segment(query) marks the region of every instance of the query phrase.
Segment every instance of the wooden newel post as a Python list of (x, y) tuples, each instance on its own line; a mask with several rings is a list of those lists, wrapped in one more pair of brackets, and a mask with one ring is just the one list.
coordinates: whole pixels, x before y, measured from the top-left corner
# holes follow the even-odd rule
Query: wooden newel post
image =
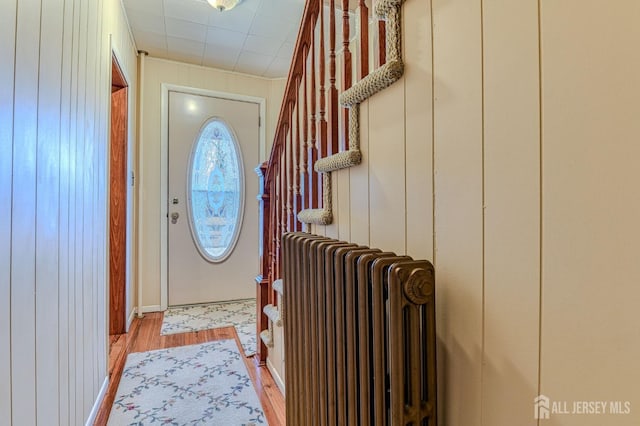
[(256, 355), (257, 360), (260, 365), (265, 365), (268, 353), (267, 348), (260, 338), (260, 333), (268, 328), (268, 317), (264, 314), (263, 309), (269, 302), (269, 298), (271, 283), (269, 280), (270, 256), (270, 243), (269, 236), (271, 235), (270, 210), (270, 195), (268, 191), (265, 191), (265, 175), (267, 168), (266, 161), (254, 170), (259, 178), (259, 193), (257, 197), (259, 204), (259, 247), (260, 269), (259, 274), (255, 279), (257, 287), (256, 292), (257, 319), (256, 336), (258, 344)]

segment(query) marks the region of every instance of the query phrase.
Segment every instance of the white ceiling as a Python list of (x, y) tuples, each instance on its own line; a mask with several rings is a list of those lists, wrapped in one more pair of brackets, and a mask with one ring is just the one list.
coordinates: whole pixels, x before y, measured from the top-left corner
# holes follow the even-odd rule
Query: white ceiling
[(289, 67), (305, 1), (301, 0), (242, 0), (232, 11), (220, 12), (213, 8), (204, 0), (123, 0), (125, 9), (138, 49), (147, 51), (151, 56), (271, 78), (286, 77)]

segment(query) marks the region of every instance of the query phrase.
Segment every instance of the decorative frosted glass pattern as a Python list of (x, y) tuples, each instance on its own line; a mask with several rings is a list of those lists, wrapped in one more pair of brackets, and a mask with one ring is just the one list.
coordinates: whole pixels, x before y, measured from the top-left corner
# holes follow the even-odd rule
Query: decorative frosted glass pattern
[(239, 234), (243, 210), (243, 168), (240, 150), (231, 130), (221, 120), (213, 119), (203, 127), (193, 148), (191, 166), (189, 173), (191, 225), (195, 241), (204, 257), (213, 262), (224, 260), (231, 252)]

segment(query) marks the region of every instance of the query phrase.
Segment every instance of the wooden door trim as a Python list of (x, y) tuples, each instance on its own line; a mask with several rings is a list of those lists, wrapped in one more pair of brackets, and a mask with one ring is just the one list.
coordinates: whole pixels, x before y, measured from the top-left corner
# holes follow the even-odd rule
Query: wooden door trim
[[(111, 69), (112, 75), (111, 84), (112, 88), (112, 92), (129, 86), (123, 72), (121, 67), (115, 54), (112, 54), (112, 62)], [(116, 90), (113, 89), (116, 88)]]
[(130, 203), (128, 199), (127, 172), (129, 140), (128, 136), (129, 100), (128, 85), (116, 56), (112, 53), (111, 76), (111, 81), (109, 141), (109, 210), (109, 281), (108, 311), (109, 315), (109, 334), (121, 334), (126, 332), (127, 324), (126, 300), (127, 288), (127, 236), (128, 214)]

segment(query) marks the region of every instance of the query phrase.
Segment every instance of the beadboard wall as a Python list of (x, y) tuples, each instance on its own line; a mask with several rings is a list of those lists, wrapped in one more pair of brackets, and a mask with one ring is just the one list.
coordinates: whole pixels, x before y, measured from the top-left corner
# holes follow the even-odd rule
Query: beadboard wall
[[(335, 224), (312, 228), (317, 233), (431, 260), (436, 267), (439, 389), (439, 424), (449, 426), (561, 426), (627, 426), (640, 423), (640, 368), (640, 331), (637, 314), (640, 303), (640, 223), (639, 169), (640, 139), (640, 2), (627, 0), (604, 3), (591, 0), (406, 0), (403, 9), (405, 77), (361, 106), (363, 165), (333, 173)], [(586, 400), (629, 401), (632, 409), (628, 414), (579, 415), (552, 413), (549, 420), (534, 419), (534, 399), (538, 394), (569, 403)]]
[[(130, 93), (135, 94), (137, 56), (119, 0), (3, 0), (0, 4), (0, 190), (6, 213), (0, 223), (0, 425), (82, 425), (89, 419), (107, 376), (107, 223), (108, 144), (111, 56), (110, 41), (130, 84)], [(133, 98), (130, 102), (130, 138), (135, 134), (135, 102)]]

